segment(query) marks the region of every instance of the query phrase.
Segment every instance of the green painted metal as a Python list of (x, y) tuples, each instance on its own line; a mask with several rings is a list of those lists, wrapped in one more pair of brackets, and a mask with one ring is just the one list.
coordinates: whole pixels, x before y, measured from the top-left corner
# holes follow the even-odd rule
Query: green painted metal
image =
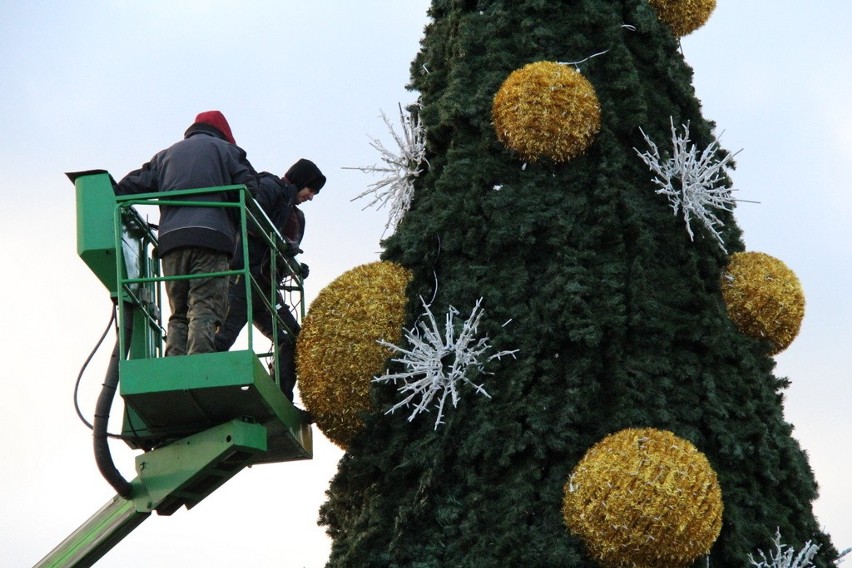
[(113, 295), (117, 296), (119, 277), (117, 268), (123, 271), (122, 276), (131, 278), (141, 276), (149, 267), (145, 260), (144, 243), (151, 240), (152, 234), (136, 212), (130, 209), (123, 211), (119, 230), (110, 221), (115, 218), (116, 204), (112, 178), (107, 171), (99, 170), (68, 173), (68, 177), (74, 182), (76, 191), (77, 229), (77, 253)]
[(267, 449), (267, 431), (263, 425), (234, 420), (186, 438), (165, 447), (147, 452), (136, 458), (137, 478), (132, 481), (133, 499), (127, 500), (119, 496), (114, 497), (37, 564), (37, 568), (81, 568), (91, 566), (145, 520), (155, 511), (161, 515), (170, 515), (182, 506), (191, 508), (251, 463), (253, 457), (264, 453)]
[[(115, 197), (112, 178), (107, 171), (93, 170), (66, 174), (75, 183), (78, 221), (77, 252), (108, 290), (119, 306), (131, 306), (131, 316), (119, 309), (119, 389), (125, 405), (122, 436), (131, 447), (146, 450), (136, 458), (137, 477), (131, 482), (133, 500), (116, 496), (42, 560), (37, 567), (89, 567), (155, 511), (168, 516), (183, 506), (189, 509), (247, 466), (312, 458), (312, 433), (302, 414), (284, 396), (277, 383), (277, 347), (270, 353), (256, 353), (252, 346), (253, 333), (250, 325), (248, 350), (163, 358), (164, 330), (162, 322), (162, 283), (169, 279), (161, 276), (156, 250), (156, 234), (136, 210), (136, 205), (171, 205), (239, 207), (242, 230), (243, 254), (247, 254), (246, 228), (250, 226), (270, 244), (271, 265), (286, 261), (284, 241), (242, 185), (174, 192)], [(269, 307), (275, 304), (276, 289), (264, 291), (252, 281), (248, 266), (241, 270), (217, 274), (224, 277), (242, 275), (252, 308), (251, 294), (269, 294), (262, 299)], [(215, 191), (239, 191), (239, 202), (222, 204), (181, 199)], [(303, 286), (296, 270), (283, 287), (304, 317)], [(259, 357), (273, 358), (273, 372), (271, 377)], [(126, 335), (127, 323), (125, 317), (132, 318), (132, 334)]]
[(156, 510), (160, 514), (168, 516), (182, 506), (190, 509), (248, 465), (252, 456), (265, 452), (267, 448), (267, 431), (262, 425), (238, 420), (234, 420), (180, 440), (164, 447), (147, 452), (136, 457), (136, 471), (144, 491), (134, 498), (138, 509), (144, 511)]
[[(241, 228), (242, 254), (247, 257), (248, 251), (247, 227), (252, 227), (252, 234), (266, 243), (269, 248), (268, 264), (274, 268), (282, 264), (286, 265), (290, 274), (278, 287), (265, 290), (257, 285), (251, 276), (248, 264), (242, 269), (208, 274), (202, 276), (241, 276), (246, 285), (247, 297), (258, 299), (268, 307), (276, 306), (276, 292), (281, 291), (287, 298), (288, 303), (303, 318), (305, 314), (304, 289), (296, 262), (286, 256), (287, 244), (260, 207), (251, 197), (242, 185), (217, 187), (156, 193), (114, 197), (115, 209), (113, 214), (114, 228), (114, 250), (124, 248), (124, 255), (116, 255), (116, 278), (120, 297), (149, 312), (156, 313), (157, 318), (150, 318), (151, 332), (159, 342), (166, 334), (158, 318), (160, 310), (146, 306), (145, 299), (156, 295), (158, 304), (160, 284), (168, 280), (199, 278), (203, 275), (165, 277), (160, 276), (156, 259), (152, 258), (152, 253), (156, 246), (156, 238), (148, 232), (137, 243), (132, 242), (134, 225), (146, 225), (135, 211), (136, 206), (186, 206), (238, 208)], [(235, 193), (240, 197), (237, 202), (192, 201), (186, 198), (207, 195), (218, 192)], [(160, 356), (162, 352), (152, 353), (133, 353), (130, 358)], [(273, 357), (276, 380), (278, 355), (276, 346), (272, 352), (264, 354)], [(248, 326), (248, 339), (250, 348), (254, 342), (254, 331), (252, 326)], [(253, 303), (248, 301), (248, 321), (253, 319)], [(140, 287), (144, 288), (138, 296), (134, 291)], [(128, 239), (128, 229), (132, 233)]]
[(34, 566), (37, 568), (86, 568), (92, 565), (150, 516), (149, 512), (139, 512), (134, 501), (127, 500), (117, 495), (106, 504), (55, 548)]
[(67, 174), (75, 185), (76, 193), (77, 229), (77, 253), (113, 295), (117, 291), (116, 272), (116, 257), (115, 234), (111, 222), (115, 205), (115, 199), (109, 174), (101, 169)]
[[(160, 275), (150, 249), (143, 239), (136, 248), (137, 255), (126, 253), (117, 257), (116, 268), (119, 299), (135, 306), (134, 333), (129, 357), (120, 362), (120, 392), (126, 404), (122, 435), (131, 447), (149, 449), (185, 435), (189, 435), (236, 417), (246, 417), (266, 425), (270, 433), (270, 451), (254, 463), (312, 458), (312, 434), (303, 417), (283, 395), (277, 385), (279, 379), (277, 344), (270, 353), (260, 354), (273, 360), (271, 378), (252, 347), (254, 330), (248, 325), (249, 350), (165, 358), (161, 357), (165, 330), (153, 314), (159, 315), (159, 305), (144, 304), (139, 297), (160, 299), (156, 291), (166, 280), (192, 278), (187, 276), (166, 278)], [(287, 261), (283, 254), (286, 244), (262, 210), (241, 185), (169, 192), (169, 196), (157, 193), (118, 197), (113, 215), (115, 235), (119, 235), (134, 218), (130, 216), (137, 206), (165, 205), (239, 207), (242, 231), (243, 254), (247, 256), (246, 226), (269, 244), (271, 266)], [(205, 276), (240, 276), (245, 283), (249, 298), (258, 296), (268, 306), (275, 306), (277, 289), (264, 290), (253, 281), (247, 262), (244, 268)], [(239, 192), (240, 201), (228, 203), (192, 201), (185, 198), (217, 191)], [(282, 287), (304, 312), (302, 281), (295, 274)], [(115, 248), (123, 246), (115, 236)], [(249, 321), (253, 303), (249, 300)]]
[[(270, 265), (287, 262), (281, 252), (287, 247), (263, 211), (240, 185), (190, 190), (115, 197), (112, 176), (102, 169), (68, 174), (76, 187), (78, 219), (78, 253), (121, 305), (132, 305), (132, 335), (120, 333), (121, 353), (128, 353), (120, 365), (121, 391), (134, 399), (126, 402), (122, 435), (132, 448), (149, 449), (180, 436), (191, 434), (239, 416), (249, 416), (268, 425), (273, 436), (284, 436), (270, 446), (279, 449), (263, 461), (309, 459), (312, 455), (312, 440), (309, 426), (302, 423), (302, 416), (278, 391), (277, 348), (259, 355), (272, 359), (271, 378), (252, 349), (254, 330), (249, 326), (249, 350), (240, 354), (208, 354), (162, 359), (165, 331), (161, 318), (162, 284), (171, 278), (161, 277), (156, 251), (156, 236), (137, 211), (137, 206), (156, 206), (165, 205), (238, 207), (243, 229), (243, 254), (247, 254), (246, 226), (250, 226), (270, 247)], [(250, 297), (259, 294), (268, 307), (274, 306), (276, 289), (263, 290), (253, 282), (247, 266), (240, 271), (229, 271), (216, 274), (224, 277), (241, 275)], [(282, 287), (304, 316), (304, 306), (302, 282), (296, 274)], [(234, 203), (203, 202), (187, 199), (218, 191), (239, 192), (240, 200)], [(119, 330), (126, 330), (125, 312), (119, 309)]]
[(252, 461), (287, 461), (312, 458), (312, 438), (310, 428), (303, 423), (302, 416), (285, 397), (251, 349), (236, 351), (154, 359), (128, 359), (120, 362), (120, 393), (136, 420), (136, 424), (125, 423), (124, 437), (136, 439), (140, 446), (152, 446), (201, 431), (238, 416), (270, 427), (270, 446), (277, 449), (273, 454)]

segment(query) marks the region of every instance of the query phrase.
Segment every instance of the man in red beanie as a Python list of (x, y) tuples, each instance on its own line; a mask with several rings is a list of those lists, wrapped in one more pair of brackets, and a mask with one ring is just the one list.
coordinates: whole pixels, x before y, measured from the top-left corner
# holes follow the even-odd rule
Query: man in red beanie
[(236, 142), (233, 136), (229, 125), (223, 114), (217, 110), (201, 112), (197, 116), (194, 124), (202, 124), (210, 126), (217, 130), (229, 143), (236, 145)]
[[(139, 169), (129, 173), (117, 184), (116, 193), (120, 195), (244, 184), (253, 195), (257, 192), (258, 183), (257, 174), (246, 158), (246, 153), (236, 145), (229, 124), (221, 112), (215, 110), (199, 113), (194, 123), (186, 130), (184, 139), (161, 151)], [(232, 207), (160, 206), (158, 251), (162, 264), (162, 274), (167, 277), (210, 273), (226, 271), (235, 248), (238, 220)], [(165, 287), (171, 310), (167, 331), (166, 356), (214, 352), (214, 336), (227, 315), (228, 281), (225, 277), (166, 280)], [(224, 202), (237, 199), (236, 195), (218, 192), (204, 195), (185, 196), (180, 200), (214, 202)]]
[[(282, 177), (266, 172), (259, 173), (259, 187), (256, 199), (273, 224), (289, 245), (288, 256), (294, 256), (301, 252), (299, 246), (304, 235), (305, 221), (304, 215), (298, 206), (313, 199), (325, 185), (327, 179), (313, 161), (301, 158)], [(280, 386), (286, 397), (292, 402), (296, 380), (295, 363), (295, 341), (301, 328), (279, 292), (276, 304), (278, 318), (274, 318), (264, 301), (252, 294), (253, 324), (270, 340), (277, 336)], [(229, 295), (229, 309), (227, 318), (215, 339), (215, 348), (221, 352), (231, 348), (247, 321), (248, 307), (245, 284), (240, 276), (232, 280)], [(278, 274), (271, 275), (269, 259), (269, 248), (265, 242), (249, 233), (248, 244), (248, 260), (251, 274), (263, 290), (272, 289), (273, 284), (277, 286), (287, 275), (280, 270)], [(241, 269), (245, 266), (242, 255), (242, 247), (238, 247), (232, 265), (232, 269)], [(304, 279), (309, 271), (307, 265), (291, 262), (301, 272), (295, 276)]]

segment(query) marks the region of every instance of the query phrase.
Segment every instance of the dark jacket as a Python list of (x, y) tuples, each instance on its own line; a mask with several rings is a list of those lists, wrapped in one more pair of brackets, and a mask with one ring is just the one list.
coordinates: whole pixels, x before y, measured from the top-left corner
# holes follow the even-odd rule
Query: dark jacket
[[(226, 141), (219, 130), (197, 122), (188, 129), (183, 140), (158, 153), (141, 168), (130, 173), (117, 184), (116, 193), (120, 195), (242, 184), (246, 185), (252, 194), (257, 193), (257, 175), (242, 149)], [(161, 256), (174, 249), (186, 246), (197, 246), (230, 253), (234, 251), (237, 227), (235, 209), (218, 207), (160, 206), (159, 252)], [(226, 194), (218, 193), (181, 198), (182, 200), (209, 201), (225, 201), (238, 199), (235, 193)]]
[[(261, 172), (258, 176), (258, 187), (255, 198), (279, 233), (292, 243), (291, 253), (295, 254), (303, 233), (303, 220), (300, 227), (296, 227), (294, 232), (292, 217), (297, 211), (295, 199), (298, 190), (295, 186), (268, 172)], [(269, 251), (266, 242), (261, 239), (253, 237), (249, 231), (248, 247), (249, 255), (249, 266), (257, 277), (268, 264)], [(239, 244), (231, 267), (238, 269), (243, 267), (241, 248)]]

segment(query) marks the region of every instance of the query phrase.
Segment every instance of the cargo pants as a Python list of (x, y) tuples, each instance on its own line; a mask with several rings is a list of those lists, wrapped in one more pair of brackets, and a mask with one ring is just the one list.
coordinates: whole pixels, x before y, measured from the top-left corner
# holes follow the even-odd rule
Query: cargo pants
[[(174, 356), (188, 354), (215, 352), (214, 339), (228, 312), (228, 276), (220, 276), (173, 280), (166, 280), (165, 287), (171, 311), (168, 324), (165, 356)], [(201, 247), (182, 247), (168, 252), (161, 260), (163, 276), (171, 276), (192, 275), (228, 271), (230, 254)]]

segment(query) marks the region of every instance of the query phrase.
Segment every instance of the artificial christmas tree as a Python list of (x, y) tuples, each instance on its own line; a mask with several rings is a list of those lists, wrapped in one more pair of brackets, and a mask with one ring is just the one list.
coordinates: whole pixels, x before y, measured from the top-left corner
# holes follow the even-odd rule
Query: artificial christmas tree
[[(730, 155), (716, 145), (712, 123), (703, 117), (677, 39), (688, 28), (673, 30), (661, 14), (679, 3), (642, 0), (508, 1), (434, 0), (421, 50), (412, 65), (412, 87), (421, 97), (414, 111), (426, 134), (424, 162), (405, 166), (413, 175), (404, 213), (386, 243), (382, 258), (409, 269), (407, 329), (415, 331), (424, 319), (452, 326), (479, 309), (468, 343), (436, 344), (428, 372), (393, 356), (386, 374), (373, 381), (371, 410), (362, 413), (364, 427), (350, 438), (320, 517), (334, 541), (329, 566), (423, 567), (466, 566), (743, 566), (752, 552), (770, 547), (777, 530), (793, 546), (812, 540), (820, 549), (815, 565), (829, 567), (837, 553), (812, 516), (817, 483), (784, 417), (781, 392), (787, 381), (772, 374), (778, 343), (745, 333), (731, 319), (722, 292), (731, 255), (745, 249), (731, 209)], [(643, 428), (700, 454), (696, 461), (654, 449), (656, 434), (628, 438), (623, 449), (638, 451), (637, 466), (578, 467), (588, 452), (613, 435)], [(465, 380), (453, 405), (414, 412), (393, 412), (420, 372), (443, 380), (462, 372)], [(591, 510), (608, 523), (607, 506), (631, 507), (628, 521), (604, 531), (578, 519)], [(627, 503), (622, 493), (602, 491), (608, 479), (653, 485), (642, 500)], [(688, 488), (708, 509), (685, 508), (676, 495)], [(721, 523), (700, 524), (702, 510), (721, 515)], [(475, 346), (492, 348), (478, 363), (470, 361)], [(585, 499), (577, 478), (596, 487)], [(654, 514), (667, 507), (682, 507), (672, 516)], [(364, 382), (383, 370), (364, 369)], [(310, 312), (300, 342), (310, 336)], [(667, 157), (680, 169), (666, 170)]]

